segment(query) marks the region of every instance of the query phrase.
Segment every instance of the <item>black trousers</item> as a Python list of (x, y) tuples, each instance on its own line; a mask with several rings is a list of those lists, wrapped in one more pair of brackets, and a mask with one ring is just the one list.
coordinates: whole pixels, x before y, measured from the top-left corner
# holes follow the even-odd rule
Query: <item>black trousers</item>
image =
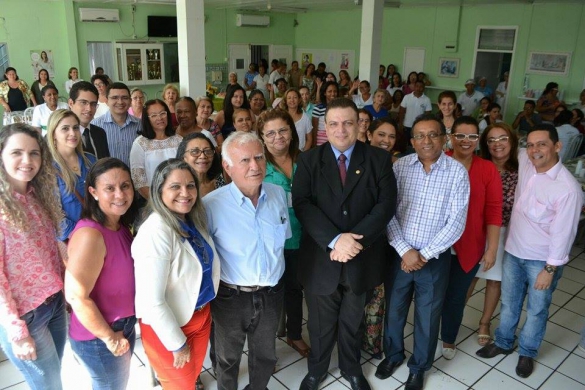
[(310, 374), (318, 376), (325, 374), (328, 369), (333, 349), (337, 341), (339, 357), (339, 369), (352, 376), (361, 375), (362, 371), (360, 360), (361, 354), (360, 349), (363, 331), (364, 308), (366, 303), (366, 293), (356, 294), (352, 291), (346, 276), (346, 269), (344, 265), (337, 289), (331, 295), (317, 295), (306, 292), (305, 296), (308, 308), (308, 326), (311, 350), (308, 360), (308, 369)]

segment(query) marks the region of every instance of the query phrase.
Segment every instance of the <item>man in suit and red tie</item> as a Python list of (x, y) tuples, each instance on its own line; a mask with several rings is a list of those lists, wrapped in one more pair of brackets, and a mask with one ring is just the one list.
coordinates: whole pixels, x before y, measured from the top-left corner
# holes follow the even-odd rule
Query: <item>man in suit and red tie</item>
[(382, 283), (390, 248), (384, 235), (385, 227), (392, 218), (395, 212), (397, 187), (392, 169), (391, 154), (357, 141), (358, 127), (358, 111), (353, 101), (345, 98), (338, 98), (329, 103), (325, 116), (327, 143), (301, 154), (297, 161), (297, 170), (293, 180), (292, 195), (295, 212), (303, 227), (299, 257), (299, 279), (305, 290), (308, 309), (308, 327), (311, 344), (311, 353), (308, 360), (308, 372), (300, 386), (301, 390), (317, 389), (326, 376), (333, 348), (337, 340), (339, 353), (339, 368), (353, 389), (368, 390), (370, 386), (363, 375), (360, 363), (360, 346), (363, 329), (362, 324), (367, 291)]

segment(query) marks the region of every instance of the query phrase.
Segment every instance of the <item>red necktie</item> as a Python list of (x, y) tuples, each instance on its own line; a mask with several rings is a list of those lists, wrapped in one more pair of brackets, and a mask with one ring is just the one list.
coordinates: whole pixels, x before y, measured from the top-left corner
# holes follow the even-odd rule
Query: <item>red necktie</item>
[(345, 163), (346, 161), (346, 156), (343, 154), (342, 154), (338, 157), (339, 163), (339, 171), (342, 184), (343, 185), (345, 184), (346, 176), (347, 172)]

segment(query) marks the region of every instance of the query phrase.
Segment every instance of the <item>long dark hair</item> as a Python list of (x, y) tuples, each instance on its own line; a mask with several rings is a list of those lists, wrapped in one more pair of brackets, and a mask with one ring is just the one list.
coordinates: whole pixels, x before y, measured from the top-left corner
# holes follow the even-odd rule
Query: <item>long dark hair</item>
[(167, 105), (163, 100), (159, 99), (153, 99), (146, 102), (143, 109), (143, 114), (141, 119), (142, 123), (142, 129), (138, 133), (148, 139), (153, 139), (157, 136), (150, 122), (150, 118), (148, 116), (148, 108), (153, 105), (158, 104), (162, 105), (167, 113), (167, 125), (165, 129), (165, 135), (168, 137), (175, 135), (175, 131), (172, 126), (172, 123), (170, 111)]
[(481, 157), (492, 162), (492, 159), (487, 142), (489, 132), (494, 128), (499, 128), (505, 131), (509, 138), (508, 142), (510, 143), (510, 155), (504, 166), (506, 170), (515, 172), (518, 171), (519, 164), (518, 159), (518, 138), (511, 126), (503, 122), (498, 122), (487, 127), (480, 136), (480, 153)]
[[(103, 174), (113, 169), (121, 169), (126, 172), (127, 172), (132, 186), (134, 189), (134, 185), (131, 178), (130, 170), (126, 164), (120, 160), (112, 157), (107, 157), (99, 160), (91, 167), (86, 177), (86, 182), (83, 208), (81, 218), (92, 219), (102, 225), (106, 224), (106, 216), (99, 206), (99, 203), (89, 191), (89, 187), (96, 188), (97, 179)], [(137, 203), (133, 200), (130, 207), (120, 219), (120, 223), (128, 227), (134, 220), (137, 213)]]
[(229, 88), (224, 100), (223, 107), (224, 114), (225, 124), (229, 125), (233, 125), (233, 118), (234, 108), (231, 101), (233, 97), (237, 91), (242, 91), (243, 95), (243, 103), (240, 108), (250, 109), (250, 106), (247, 97), (245, 89), (238, 84), (230, 88)]
[[(201, 139), (206, 141), (211, 149), (215, 149), (211, 141), (204, 134), (200, 133), (191, 133), (184, 137), (178, 147), (176, 157), (178, 159), (183, 159), (190, 141), (196, 139)], [(222, 170), (220, 155), (216, 152), (213, 157), (211, 166), (207, 172), (206, 175), (209, 180), (212, 180), (218, 177)]]
[(339, 97), (339, 87), (337, 83), (337, 82), (332, 81), (328, 81), (323, 83), (319, 91), (321, 102), (324, 106), (327, 106), (326, 92), (329, 86), (333, 85), (336, 88), (338, 97)]

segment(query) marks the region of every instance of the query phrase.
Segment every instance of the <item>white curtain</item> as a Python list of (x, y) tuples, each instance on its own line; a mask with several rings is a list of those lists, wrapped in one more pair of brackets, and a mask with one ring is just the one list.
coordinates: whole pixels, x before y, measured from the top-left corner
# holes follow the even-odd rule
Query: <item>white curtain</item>
[(114, 56), (113, 46), (111, 42), (88, 42), (87, 45), (88, 57), (90, 74), (93, 75), (97, 67), (101, 67), (104, 69), (104, 73), (112, 79), (115, 79)]

